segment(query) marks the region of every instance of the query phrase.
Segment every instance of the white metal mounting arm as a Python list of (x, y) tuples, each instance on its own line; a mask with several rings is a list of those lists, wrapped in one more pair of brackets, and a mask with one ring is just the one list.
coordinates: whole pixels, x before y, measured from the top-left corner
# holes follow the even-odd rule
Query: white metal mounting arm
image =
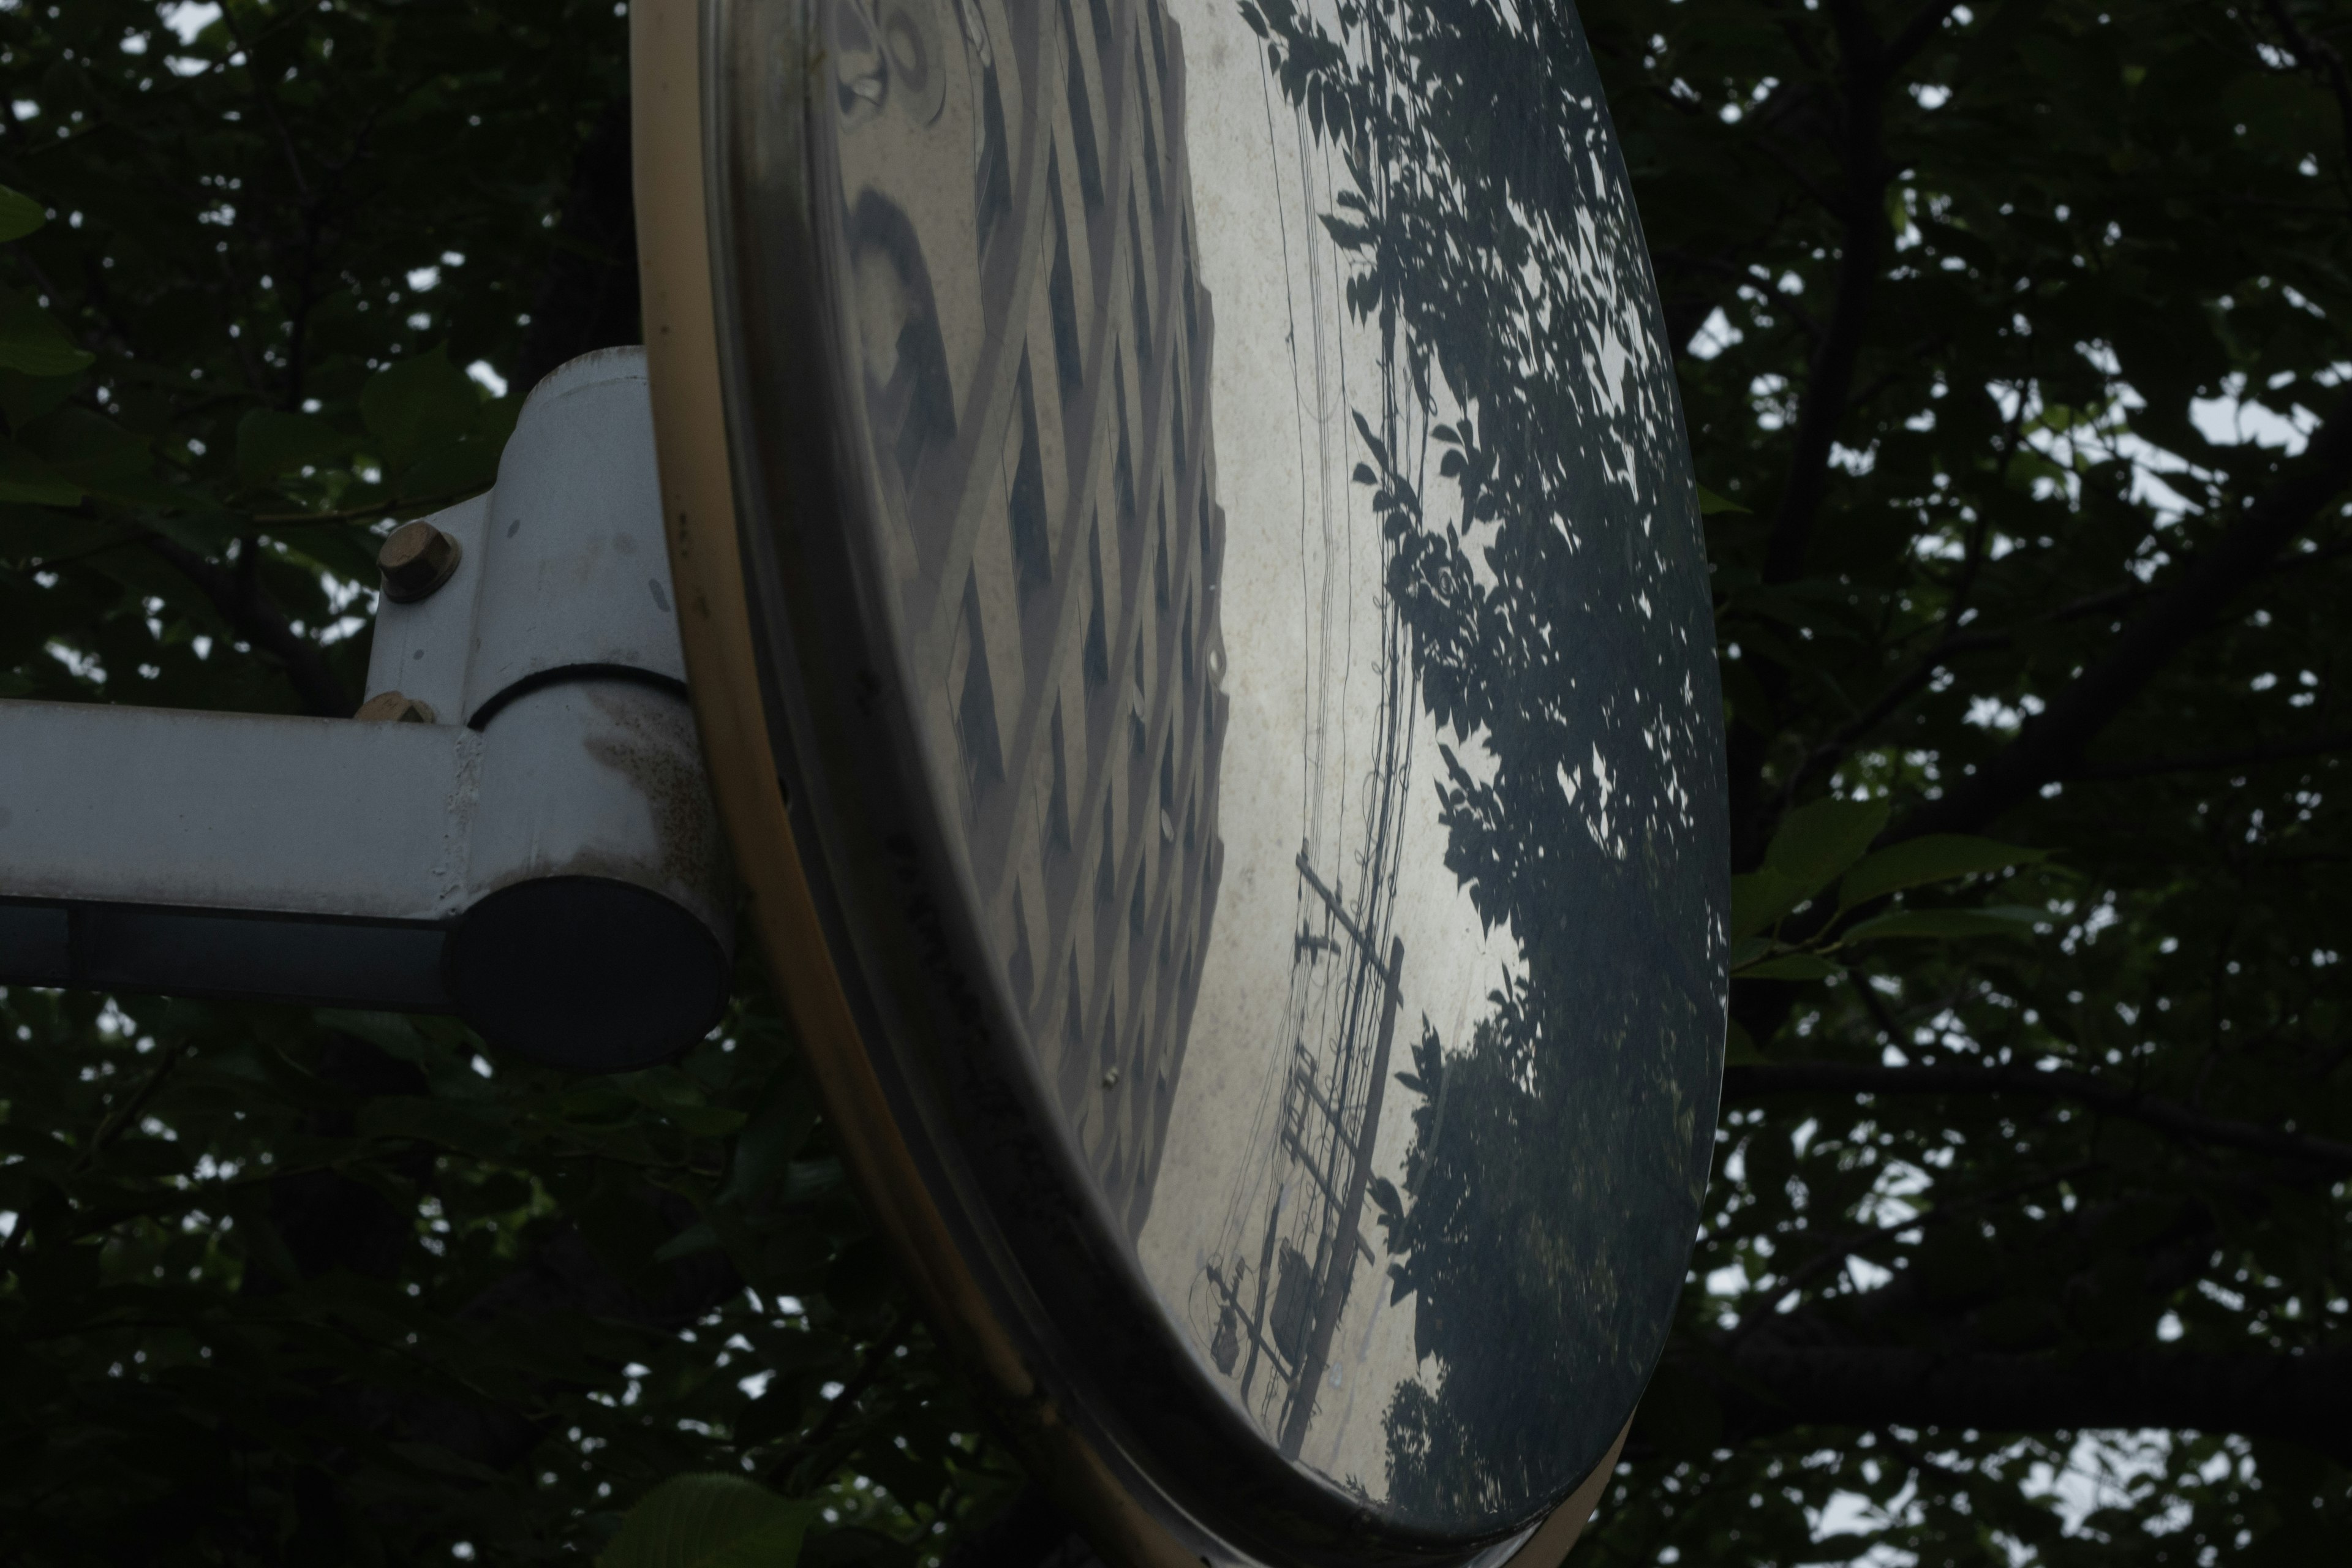
[(491, 492), (408, 527), (390, 550), (362, 719), (344, 721), (0, 700), (0, 981), (456, 1013), (496, 1045), (584, 1070), (615, 1070), (674, 1055), (714, 1025), (728, 992), (732, 950), (731, 889), (686, 694), (661, 523), (642, 350), (589, 354), (553, 372), (528, 398)]

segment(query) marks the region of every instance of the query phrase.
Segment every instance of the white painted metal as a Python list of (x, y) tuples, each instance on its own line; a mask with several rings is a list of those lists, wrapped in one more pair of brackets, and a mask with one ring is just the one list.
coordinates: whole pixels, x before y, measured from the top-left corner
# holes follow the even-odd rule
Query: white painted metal
[(475, 724), (518, 686), (562, 671), (633, 671), (684, 686), (686, 671), (669, 587), (643, 350), (628, 347), (583, 355), (551, 373), (528, 397), (490, 498), (488, 528), (478, 554), (474, 643), (468, 662), (463, 717)]
[(662, 536), (642, 350), (592, 354), (555, 371), (528, 399), (493, 492), (432, 518), (465, 552), (454, 578), (421, 602), (381, 605), (367, 694), (397, 690), (431, 707), (437, 722), (395, 724), (0, 700), (0, 980), (466, 1012), (490, 1036), (537, 1056), (594, 1068), (630, 1066), (684, 1045), (716, 1019), (732, 947), (731, 887), (688, 703)]
[(0, 701), (0, 980), (427, 1009), (447, 1005), (439, 963), (446, 928), (467, 906), (467, 842), (483, 738), (460, 727), (195, 712), (103, 705)]
[(383, 599), (379, 603), (365, 695), (370, 698), (393, 689), (427, 703), (440, 721), (458, 724), (464, 718), (465, 693), (491, 496), (488, 492), (431, 516), (428, 521), (457, 541), (463, 555), (452, 579), (426, 598), (405, 605)]
[(461, 727), (202, 712), (110, 705), (0, 701), (0, 889), (8, 898), (132, 903), (420, 921), (453, 919), (466, 903), (465, 852), (472, 804), (471, 781), (485, 739)]

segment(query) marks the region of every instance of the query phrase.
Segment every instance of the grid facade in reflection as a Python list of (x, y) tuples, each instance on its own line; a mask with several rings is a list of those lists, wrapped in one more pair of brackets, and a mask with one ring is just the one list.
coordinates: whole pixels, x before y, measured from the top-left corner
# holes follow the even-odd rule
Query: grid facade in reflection
[(1216, 592), (1225, 522), (1215, 502), (1208, 397), (1213, 318), (1196, 275), (1179, 37), (1156, 0), (837, 0), (835, 77), (854, 283), (877, 470), (897, 528), (888, 542), (924, 718), (938, 758), (951, 759), (974, 874), (1010, 984), (1071, 1130), (1131, 1237), (1148, 1216), (1222, 872), (1216, 789), (1226, 715)]

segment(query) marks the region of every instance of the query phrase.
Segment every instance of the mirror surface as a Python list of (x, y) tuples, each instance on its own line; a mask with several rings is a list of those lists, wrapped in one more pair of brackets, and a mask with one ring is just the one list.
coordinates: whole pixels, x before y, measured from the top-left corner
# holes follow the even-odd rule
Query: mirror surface
[(865, 550), (936, 805), (1040, 1091), (1098, 1192), (1104, 1246), (1129, 1248), (1199, 1375), (1281, 1457), (1401, 1524), (1463, 1538), (1527, 1521), (1583, 1478), (1633, 1408), (1673, 1314), (1708, 1170), (1723, 1037), (1726, 870), (1719, 701), (1695, 491), (1653, 281), (1592, 61), (1571, 8), (1538, 0), (1375, 5), (1201, 0), (822, 0), (808, 155), (824, 165), (817, 229), (836, 293), (871, 505)]

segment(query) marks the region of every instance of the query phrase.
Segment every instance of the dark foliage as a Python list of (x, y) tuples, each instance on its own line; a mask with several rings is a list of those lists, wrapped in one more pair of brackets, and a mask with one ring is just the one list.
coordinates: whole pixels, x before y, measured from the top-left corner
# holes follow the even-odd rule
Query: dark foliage
[[(1677, 1331), (1584, 1555), (1623, 1563), (2306, 1563), (2352, 1534), (2345, 1185), (2352, 1168), (2345, 1008), (2344, 640), (2351, 416), (2352, 23), (2323, 0), (1997, 0), (1979, 9), (1937, 0), (1597, 0), (1582, 13), (1624, 142), (1708, 502), (1737, 869), (1751, 912), (1714, 1184)], [(627, 1501), (678, 1470), (745, 1469), (831, 1510), (809, 1561), (909, 1560), (992, 1510), (1012, 1486), (850, 1201), (792, 1046), (751, 975), (722, 1036), (675, 1068), (591, 1085), (486, 1058), (458, 1029), (380, 1018), (15, 991), (0, 998), (0, 1546), (24, 1563), (407, 1563), (563, 1557), (604, 1540)], [(621, 20), (593, 0), (247, 0), (184, 40), (152, 4), (30, 0), (0, 11), (0, 179), (47, 216), (0, 218), (0, 696), (336, 714), (357, 696), (375, 534), (485, 479), (529, 373), (631, 330), (614, 171), (625, 63)], [(1833, 876), (1777, 884), (1825, 803), (1870, 800), (1880, 848), (1985, 834), (2032, 853), (1831, 908)], [(1046, 1563), (1062, 1532), (1034, 1498), (972, 1538), (968, 1562)]]

